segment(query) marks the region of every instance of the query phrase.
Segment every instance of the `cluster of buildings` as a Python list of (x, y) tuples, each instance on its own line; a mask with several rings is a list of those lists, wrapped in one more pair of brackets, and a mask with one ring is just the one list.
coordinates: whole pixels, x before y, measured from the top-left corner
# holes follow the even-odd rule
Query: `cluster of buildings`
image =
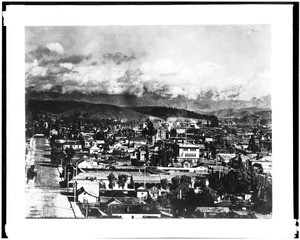
[[(75, 118), (64, 119), (56, 117), (42, 118), (46, 124), (39, 124), (50, 140), (52, 160), (58, 165), (66, 187), (72, 187), (74, 199), (80, 207), (86, 217), (105, 218), (155, 218), (179, 216), (172, 203), (168, 205), (166, 199), (172, 199), (173, 202), (187, 199), (189, 194), (201, 194), (208, 192), (213, 200), (210, 206), (201, 203), (193, 209), (196, 217), (214, 217), (218, 216), (249, 217), (245, 207), (251, 205), (251, 191), (233, 195), (226, 194), (218, 195), (216, 190), (210, 187), (210, 181), (212, 174), (216, 175), (220, 178), (235, 169), (242, 168), (271, 178), (272, 161), (271, 156), (272, 151), (271, 146), (272, 136), (270, 126), (232, 125), (220, 122), (219, 127), (210, 127), (206, 120), (200, 119), (193, 119), (171, 118), (166, 120), (140, 121), (127, 122), (114, 120), (85, 121), (81, 118)], [(236, 206), (238, 201), (240, 209), (234, 211), (227, 206)]]

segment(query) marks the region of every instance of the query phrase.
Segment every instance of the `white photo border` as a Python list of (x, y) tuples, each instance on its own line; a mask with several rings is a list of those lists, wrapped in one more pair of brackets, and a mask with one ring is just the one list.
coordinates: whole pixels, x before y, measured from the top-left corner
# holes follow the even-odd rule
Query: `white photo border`
[[(46, 239), (55, 237), (96, 238), (242, 238), (293, 238), (295, 233), (295, 222), (293, 218), (293, 94), (293, 14), (293, 5), (283, 4), (248, 4), (226, 5), (221, 4), (203, 5), (195, 3), (191, 5), (140, 5), (58, 6), (50, 6), (8, 5), (4, 17), (7, 37), (6, 41), (7, 51), (7, 156), (7, 217), (6, 234), (11, 238), (41, 237)], [(78, 26), (121, 25), (197, 25), (250, 24), (271, 24), (272, 32), (272, 120), (273, 142), (273, 210), (272, 219), (259, 220), (255, 219), (165, 219), (125, 220), (99, 219), (95, 220), (87, 219), (25, 219), (24, 153), (25, 123), (25, 26)]]

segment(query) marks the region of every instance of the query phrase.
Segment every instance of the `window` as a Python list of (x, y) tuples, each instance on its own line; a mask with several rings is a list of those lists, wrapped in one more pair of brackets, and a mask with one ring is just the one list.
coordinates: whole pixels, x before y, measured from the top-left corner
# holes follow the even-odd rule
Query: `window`
[(196, 157), (196, 154), (191, 154), (187, 153), (186, 152), (185, 157)]

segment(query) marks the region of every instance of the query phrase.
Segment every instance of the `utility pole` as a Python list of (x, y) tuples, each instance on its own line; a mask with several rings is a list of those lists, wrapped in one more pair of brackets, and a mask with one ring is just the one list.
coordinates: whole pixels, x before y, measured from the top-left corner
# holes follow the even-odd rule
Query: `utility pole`
[(78, 162), (76, 162), (76, 175), (75, 176), (79, 175), (78, 174)]
[(146, 170), (146, 166), (144, 164), (144, 180), (143, 178), (144, 182), (144, 188), (146, 188), (145, 185), (145, 178)]
[(77, 183), (78, 182), (74, 181), (74, 202), (78, 201), (77, 200)]
[(69, 194), (69, 171), (67, 174), (67, 191)]
[(64, 166), (64, 180), (66, 180), (67, 176), (67, 172), (66, 163)]
[(88, 218), (88, 216), (89, 206), (87, 202), (86, 209), (86, 218)]

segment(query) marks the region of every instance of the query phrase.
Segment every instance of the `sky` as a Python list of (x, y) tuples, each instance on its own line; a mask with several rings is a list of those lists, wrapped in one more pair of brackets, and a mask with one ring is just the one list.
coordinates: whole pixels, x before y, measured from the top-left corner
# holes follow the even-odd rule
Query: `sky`
[(54, 91), (59, 88), (62, 93), (77, 91), (87, 94), (94, 92), (109, 94), (129, 94), (141, 97), (147, 93), (153, 93), (171, 98), (182, 96), (192, 100), (205, 96), (213, 100), (250, 100), (254, 98), (261, 98), (271, 94), (271, 73), (270, 69), (271, 57), (271, 25), (192, 25), (190, 26), (109, 26), (65, 27), (61, 26), (53, 27), (26, 27), (25, 51), (25, 75), (26, 87), (33, 87), (37, 91)]

